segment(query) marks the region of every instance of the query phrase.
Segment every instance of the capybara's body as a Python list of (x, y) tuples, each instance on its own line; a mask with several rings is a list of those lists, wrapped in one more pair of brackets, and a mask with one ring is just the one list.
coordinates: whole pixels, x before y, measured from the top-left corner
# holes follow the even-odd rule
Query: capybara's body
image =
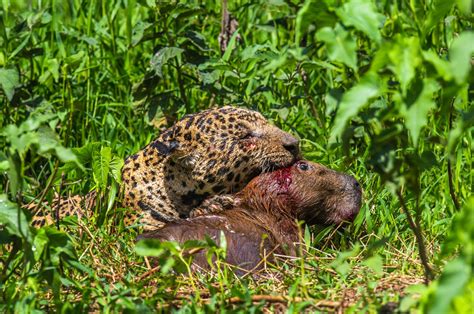
[[(203, 203), (200, 209), (202, 216), (195, 217), (166, 224), (162, 229), (141, 235), (139, 239), (152, 238), (167, 241), (176, 241), (182, 243), (188, 240), (204, 240), (207, 236), (219, 243), (221, 232), (225, 235), (227, 246), (226, 262), (247, 270), (257, 268), (266, 255), (270, 260), (273, 253), (295, 255), (295, 244), (299, 239), (297, 220), (303, 220), (308, 224), (339, 224), (343, 222), (352, 222), (359, 211), (361, 204), (361, 190), (357, 181), (352, 177), (329, 169), (321, 165), (307, 161), (298, 161), (294, 165), (255, 177), (240, 193), (232, 195), (216, 196)], [(202, 267), (208, 266), (203, 252), (202, 252), (197, 254), (194, 263)], [(216, 212), (220, 206), (222, 211), (218, 213), (206, 214), (207, 211)]]

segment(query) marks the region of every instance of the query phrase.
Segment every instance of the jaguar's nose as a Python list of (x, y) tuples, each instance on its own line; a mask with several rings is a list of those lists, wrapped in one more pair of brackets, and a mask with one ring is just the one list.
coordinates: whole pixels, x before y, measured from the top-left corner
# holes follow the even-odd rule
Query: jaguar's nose
[(286, 135), (282, 140), (283, 147), (290, 152), (293, 156), (297, 157), (299, 154), (299, 140), (296, 138), (290, 135)]

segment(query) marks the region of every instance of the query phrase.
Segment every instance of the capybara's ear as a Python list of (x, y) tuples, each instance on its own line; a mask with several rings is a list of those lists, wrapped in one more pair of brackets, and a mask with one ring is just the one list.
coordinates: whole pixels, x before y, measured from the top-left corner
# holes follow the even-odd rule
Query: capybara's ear
[(138, 241), (148, 239), (166, 240), (164, 235), (162, 234), (161, 230), (156, 230), (154, 231), (153, 231), (141, 234), (137, 236), (136, 241)]

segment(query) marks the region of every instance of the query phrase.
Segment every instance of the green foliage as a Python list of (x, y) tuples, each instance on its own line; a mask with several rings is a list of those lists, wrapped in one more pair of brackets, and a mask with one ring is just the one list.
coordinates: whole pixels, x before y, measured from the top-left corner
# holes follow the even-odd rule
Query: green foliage
[[(458, 253), (456, 257), (448, 261), (438, 279), (430, 284), (429, 286), (418, 291), (416, 293), (422, 292), (422, 296), (420, 304), (423, 310), (430, 313), (468, 313), (473, 305), (472, 295), (474, 286), (474, 280), (472, 274), (472, 262), (474, 259), (474, 253), (472, 240), (474, 236), (474, 198), (471, 197), (460, 212), (455, 215), (449, 234), (444, 243), (442, 249), (439, 259), (448, 258), (454, 253)], [(408, 295), (406, 303), (414, 297)]]
[(18, 71), (15, 69), (11, 69), (1, 68), (0, 71), (0, 84), (1, 84), (6, 97), (11, 101), (14, 93), (14, 89), (19, 86), (19, 78)]
[(1, 243), (9, 243), (13, 237), (25, 237), (30, 239), (27, 217), (25, 215), (14, 203), (10, 202), (5, 194), (1, 194), (0, 197), (0, 220), (2, 224), (1, 237)]
[[(0, 200), (0, 312), (101, 310), (107, 312), (168, 310), (177, 305), (184, 311), (244, 310), (258, 312), (272, 303), (252, 302), (254, 294), (279, 294), (297, 298), (287, 301), (288, 311), (315, 310), (318, 300), (341, 300), (346, 294), (358, 296), (349, 310), (375, 312), (382, 304), (400, 299), (377, 288), (388, 278), (399, 276), (423, 277), (418, 252), (420, 241), (426, 246), (426, 257), (437, 279), (427, 288), (413, 287), (414, 294), (402, 302), (401, 309), (419, 306), (422, 310), (464, 311), (473, 288), (468, 261), (472, 259), (471, 204), (465, 200), (472, 194), (472, 133), (474, 118), (472, 100), (474, 37), (472, 30), (472, 1), (409, 1), (333, 0), (228, 2), (230, 11), (240, 25), (231, 37), (225, 52), (220, 52), (221, 3), (196, 1), (166, 3), (158, 1), (6, 1), (0, 7), (0, 185), (3, 190)], [(216, 267), (217, 275), (195, 274), (189, 279), (170, 270), (189, 271), (189, 260), (183, 256), (183, 248), (167, 244), (135, 244), (136, 231), (121, 224), (129, 210), (115, 207), (123, 159), (151, 141), (161, 130), (186, 113), (227, 104), (245, 106), (258, 110), (278, 126), (301, 137), (304, 157), (357, 176), (364, 188), (364, 205), (354, 224), (344, 230), (327, 227), (305, 232), (305, 259), (278, 264), (279, 279), (235, 278), (227, 267)], [(71, 216), (59, 224), (60, 231), (50, 226), (35, 231), (25, 225), (31, 215), (18, 206), (33, 200), (55, 202), (56, 195), (83, 194), (97, 188), (99, 201), (90, 224)], [(224, 257), (224, 249), (209, 243), (190, 243), (190, 247), (208, 246), (210, 256)], [(149, 274), (143, 256), (154, 255), (162, 269)], [(229, 304), (231, 297), (240, 297), (241, 303)], [(197, 291), (182, 298), (182, 291)]]

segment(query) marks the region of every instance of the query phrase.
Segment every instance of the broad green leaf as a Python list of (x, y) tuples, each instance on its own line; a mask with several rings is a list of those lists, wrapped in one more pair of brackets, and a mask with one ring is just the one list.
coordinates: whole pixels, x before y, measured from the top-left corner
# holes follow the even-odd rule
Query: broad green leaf
[(289, 67), (291, 63), (294, 63), (287, 53), (284, 53), (274, 58), (264, 67), (263, 72), (273, 72), (275, 73), (283, 68), (288, 67)]
[(6, 171), (10, 169), (10, 164), (8, 160), (0, 160), (0, 171)]
[(472, 261), (459, 257), (454, 260), (449, 262), (446, 266), (442, 274), (437, 283), (438, 284), (434, 293), (429, 300), (428, 305), (429, 313), (449, 313), (452, 301), (458, 296), (463, 294), (463, 292), (468, 282), (472, 276)]
[[(30, 32), (25, 35), (27, 36), (21, 36), (24, 37), (21, 43), (17, 45), (14, 51), (10, 53), (8, 57), (9, 57), (10, 60), (14, 58), (15, 56), (21, 52), (30, 41), (30, 39), (32, 35)], [(20, 36), (25, 34), (23, 31)]]
[(467, 199), (460, 212), (456, 213), (452, 222), (449, 233), (442, 246), (442, 257), (448, 257), (455, 253), (463, 256), (468, 259), (472, 259), (474, 255), (474, 247), (472, 241), (474, 237), (474, 196), (472, 196)]
[(55, 154), (58, 158), (60, 160), (63, 162), (73, 162), (77, 164), (81, 169), (82, 167), (82, 166), (78, 161), (76, 156), (72, 150), (68, 148), (61, 146), (56, 146), (55, 149)]
[(333, 61), (338, 61), (343, 63), (355, 70), (357, 70), (356, 42), (354, 37), (350, 35), (350, 33), (343, 29), (343, 27), (338, 23), (335, 28), (325, 27), (319, 30), (316, 34), (316, 38), (320, 41), (325, 42), (327, 49), (329, 58)]
[(471, 72), (472, 66), (472, 59), (474, 52), (474, 32), (463, 32), (460, 36), (453, 41), (452, 45), (449, 50), (450, 54), (450, 58), (451, 68), (452, 74), (458, 84), (464, 84), (467, 80), (467, 75)]
[(296, 18), (296, 42), (298, 45), (305, 34), (311, 26), (317, 30), (323, 27), (333, 27), (337, 20), (337, 16), (330, 10), (326, 2), (321, 0), (307, 0), (298, 12)]
[(422, 284), (417, 284), (413, 285), (407, 286), (404, 292), (406, 294), (401, 301), (399, 306), (399, 310), (403, 313), (408, 312), (417, 305), (419, 305), (420, 297), (420, 295), (425, 294), (428, 292), (429, 288), (426, 286)]
[(223, 56), (222, 55), (222, 60), (225, 61), (229, 61), (232, 51), (235, 49), (236, 45), (237, 36), (239, 35), (238, 30), (236, 30), (231, 37), (228, 44)]
[(428, 10), (427, 17), (423, 25), (423, 38), (430, 33), (433, 28), (437, 25), (442, 22), (443, 18), (448, 14), (454, 4), (455, 0), (433, 0), (430, 5), (430, 7)]
[(20, 85), (19, 76), (17, 69), (12, 69), (0, 68), (0, 84), (8, 100), (11, 101), (13, 97), (15, 88), (19, 86)]
[(69, 65), (69, 66), (78, 64), (84, 60), (84, 58), (87, 58), (85, 51), (82, 50), (77, 53), (73, 55), (71, 55), (64, 59), (64, 61), (65, 65)]
[[(471, 271), (471, 277), (461, 293), (452, 300), (452, 304), (450, 309), (454, 314), (462, 313), (466, 311), (466, 309), (474, 309), (474, 297), (473, 299), (474, 291), (474, 279)], [(467, 313), (470, 314), (472, 313)]]
[(451, 257), (454, 253), (456, 258), (450, 261), (445, 267), (440, 277), (429, 286), (429, 290), (426, 298), (422, 298), (423, 304), (427, 309), (427, 313), (463, 313), (467, 309), (471, 309), (473, 304), (472, 296), (474, 284), (472, 276), (472, 264), (474, 252), (472, 240), (474, 236), (474, 197), (471, 196), (465, 203), (460, 212), (456, 213), (451, 225), (449, 233), (443, 244), (441, 258)]
[(47, 85), (48, 87), (52, 87), (49, 85), (52, 85), (53, 81), (57, 82), (59, 78), (59, 63), (57, 59), (53, 58), (54, 59), (49, 59), (45, 61), (44, 66), (46, 69), (40, 77), (39, 79), (39, 83)]
[(50, 226), (44, 228), (46, 234), (49, 240), (48, 247), (50, 254), (50, 259), (53, 265), (59, 265), (60, 260), (69, 259), (77, 260), (77, 259), (71, 237), (66, 233), (55, 228)]
[(160, 264), (161, 268), (161, 272), (165, 274), (169, 273), (173, 268), (173, 267), (176, 263), (176, 261), (174, 258), (170, 257), (165, 260), (163, 264), (163, 262)]
[(38, 153), (43, 155), (49, 153), (53, 151), (56, 156), (63, 162), (73, 162), (78, 163), (77, 158), (71, 149), (66, 148), (61, 145), (57, 136), (51, 128), (47, 127), (40, 127), (38, 130), (37, 142), (38, 146)]
[(378, 255), (376, 255), (369, 258), (364, 261), (364, 265), (368, 266), (371, 270), (380, 275), (383, 274), (383, 262), (382, 258)]
[(34, 237), (32, 249), (34, 256), (35, 260), (38, 261), (42, 254), (45, 248), (45, 246), (49, 243), (48, 238), (46, 234), (45, 228), (41, 228)]
[(187, 32), (186, 33), (186, 38), (197, 48), (201, 51), (210, 51), (206, 39), (202, 34), (195, 31), (189, 31)]
[(165, 47), (161, 49), (152, 57), (151, 62), (151, 66), (152, 68), (158, 76), (163, 77), (162, 68), (165, 65), (172, 59), (182, 54), (184, 51), (183, 49), (175, 47)]
[(219, 80), (219, 76), (221, 75), (222, 71), (218, 70), (213, 70), (215, 71), (207, 72), (199, 72), (199, 75), (204, 85), (211, 85), (215, 83), (215, 82)]
[(132, 46), (136, 46), (142, 40), (145, 30), (146, 30), (152, 26), (152, 24), (147, 22), (142, 21), (138, 21), (138, 22), (133, 28), (132, 34), (131, 43)]
[(428, 114), (430, 110), (434, 108), (436, 104), (434, 100), (434, 94), (439, 90), (439, 86), (434, 80), (430, 79), (425, 79), (422, 83), (422, 89), (418, 94), (411, 96), (416, 99), (410, 99), (410, 96), (407, 96), (409, 103), (404, 114), (406, 122), (405, 123), (407, 128), (410, 132), (411, 137), (414, 145), (417, 146), (420, 131), (426, 124), (428, 120)]
[(467, 130), (471, 129), (474, 125), (474, 108), (472, 105), (468, 112), (462, 114), (457, 120), (454, 128), (450, 132), (448, 138), (447, 152), (450, 154), (454, 154), (456, 146), (461, 138), (462, 134)]
[(72, 148), (73, 151), (77, 157), (80, 163), (84, 165), (89, 164), (92, 162), (94, 153), (100, 149), (100, 143), (96, 142), (90, 142), (79, 148)]
[(118, 184), (114, 182), (111, 183), (108, 195), (107, 208), (107, 212), (108, 212), (112, 209), (116, 199), (118, 190)]
[(9, 181), (10, 194), (12, 197), (16, 197), (17, 193), (21, 188), (23, 181), (21, 174), (20, 163), (18, 160), (20, 158), (15, 158), (15, 156), (8, 156), (4, 153), (0, 151), (0, 171), (6, 171)]
[(96, 152), (93, 156), (93, 162), (92, 167), (94, 180), (99, 188), (107, 188), (107, 182), (110, 166), (112, 155), (110, 147), (102, 147), (101, 152)]
[(472, 14), (472, 10), (473, 2), (472, 0), (456, 0), (457, 6), (462, 13), (466, 15)]
[(71, 260), (67, 262), (69, 264), (75, 268), (83, 272), (88, 274), (91, 278), (92, 277), (94, 276), (94, 272), (93, 269), (89, 268), (89, 267), (84, 265), (78, 261), (72, 260)]
[(275, 58), (279, 55), (277, 51), (276, 51), (269, 45), (260, 45), (259, 44), (255, 45), (247, 46), (245, 49), (244, 48), (240, 54), (240, 59), (243, 61), (251, 60), (255, 59), (264, 61), (266, 60), (270, 60)]
[(27, 219), (22, 209), (18, 207), (14, 202), (9, 201), (6, 194), (0, 194), (0, 223), (10, 234), (19, 236), (20, 237), (30, 237), (29, 231), (29, 227)]
[(334, 141), (336, 137), (339, 137), (343, 132), (349, 119), (356, 115), (363, 106), (367, 104), (370, 99), (376, 97), (381, 93), (382, 87), (381, 81), (379, 77), (372, 73), (368, 73), (362, 78), (360, 82), (344, 94), (339, 105), (333, 128), (331, 132), (331, 141)]
[(19, 132), (27, 132), (32, 131), (37, 129), (42, 125), (58, 117), (58, 114), (51, 112), (46, 112), (44, 113), (40, 111), (34, 111), (28, 119), (21, 124), (19, 128)]
[(48, 69), (56, 82), (59, 80), (59, 61), (55, 58), (51, 59), (48, 59), (46, 63)]
[(421, 62), (419, 41), (417, 37), (399, 37), (396, 42), (392, 48), (388, 53), (389, 58), (391, 62), (390, 68), (395, 74), (400, 82), (403, 94), (406, 94), (407, 89), (410, 82), (415, 77), (415, 73), (416, 69)]
[(356, 244), (350, 251), (345, 251), (338, 253), (337, 258), (333, 261), (329, 265), (334, 268), (338, 273), (344, 277), (349, 273), (352, 268), (352, 267), (348, 262), (348, 260), (352, 257), (356, 256), (360, 250), (360, 246)]
[(225, 235), (224, 231), (221, 230), (219, 236), (219, 246), (222, 250), (223, 249), (224, 255), (224, 257), (227, 250), (227, 239)]
[(110, 171), (112, 176), (116, 182), (120, 184), (121, 182), (121, 171), (124, 164), (124, 160), (123, 159), (116, 156), (115, 156), (111, 159), (110, 164)]
[(272, 109), (272, 111), (277, 113), (282, 120), (285, 121), (288, 117), (289, 113), (289, 109), (285, 107), (278, 109)]
[(451, 66), (449, 62), (442, 59), (433, 51), (429, 50), (430, 51), (422, 51), (422, 55), (424, 60), (432, 65), (436, 70), (439, 76), (443, 78), (443, 80), (448, 81), (450, 81), (453, 77), (450, 66)]
[(20, 134), (16, 137), (13, 132), (9, 132), (15, 128), (17, 127), (12, 126), (14, 128), (9, 128), (10, 126), (8, 126), (6, 130), (10, 136), (10, 137), (6, 138), (10, 141), (11, 145), (10, 150), (12, 153), (16, 151), (17, 152), (21, 155), (24, 155), (29, 148), (30, 148), (32, 144), (37, 144), (39, 141), (38, 134), (35, 132), (29, 132), (24, 134)]
[(304, 244), (309, 247), (311, 246), (311, 240), (312, 236), (308, 225), (306, 223), (304, 226)]
[(137, 242), (135, 246), (135, 250), (138, 255), (145, 256), (159, 256), (163, 254), (166, 250), (162, 246), (160, 241), (159, 240), (151, 239), (145, 239)]
[(369, 0), (351, 0), (336, 11), (338, 15), (346, 26), (354, 26), (358, 30), (366, 34), (370, 38), (379, 44), (381, 41), (381, 35), (379, 29), (382, 26), (385, 19), (384, 15), (378, 13), (373, 2)]

